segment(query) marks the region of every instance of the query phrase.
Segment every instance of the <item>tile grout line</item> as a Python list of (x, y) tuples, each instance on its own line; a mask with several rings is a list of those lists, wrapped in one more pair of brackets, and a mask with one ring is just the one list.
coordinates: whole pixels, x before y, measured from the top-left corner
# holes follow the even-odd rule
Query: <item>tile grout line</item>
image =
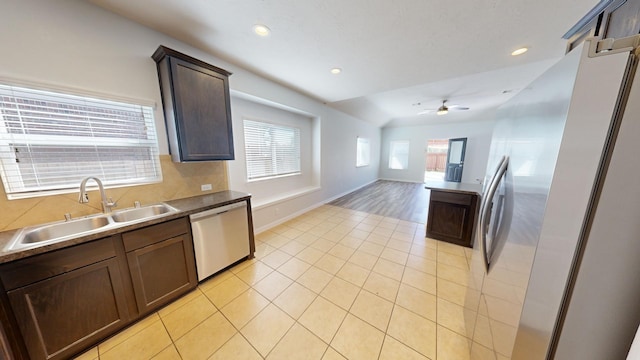
[[(394, 298), (392, 302), (392, 309), (383, 331), (383, 340), (379, 350), (377, 358), (381, 357), (384, 346), (387, 336), (399, 342), (408, 348), (421, 353), (415, 349), (390, 335), (387, 334), (396, 305), (418, 316), (423, 316), (397, 304), (400, 286), (404, 285), (429, 294), (429, 293), (405, 283), (403, 281), (407, 272), (407, 267), (424, 274), (435, 277), (436, 281), (436, 300), (439, 288), (438, 285), (438, 251), (437, 242), (433, 243), (436, 245), (436, 263), (435, 276), (414, 268), (408, 265), (409, 257), (413, 256), (418, 257), (425, 261), (429, 260), (411, 252), (415, 244), (427, 247), (425, 242), (416, 238), (418, 232), (422, 223), (402, 224), (404, 227), (409, 226), (413, 226), (413, 235), (409, 241), (404, 240), (406, 232), (401, 231), (397, 231), (400, 225), (399, 220), (393, 223), (393, 221), (389, 222), (394, 224), (389, 234), (383, 235), (386, 239), (384, 245), (366, 240), (374, 233), (375, 228), (386, 228), (380, 225), (384, 220), (377, 221), (375, 225), (364, 222), (371, 218), (366, 216), (362, 217), (356, 222), (346, 214), (333, 213), (328, 215), (326, 213), (322, 216), (326, 219), (334, 217), (343, 219), (342, 222), (333, 224), (333, 228), (343, 225), (350, 227), (348, 231), (341, 229), (342, 234), (336, 242), (323, 237), (329, 232), (334, 230), (328, 230), (322, 236), (312, 232), (319, 224), (305, 230), (300, 230), (294, 226), (289, 226), (285, 223), (278, 226), (281, 227), (278, 232), (273, 231), (273, 233), (287, 240), (277, 247), (270, 244), (270, 239), (262, 241), (257, 239), (259, 247), (263, 245), (272, 249), (261, 258), (256, 259), (256, 261), (236, 271), (231, 273), (249, 288), (226, 302), (225, 306), (233, 302), (240, 296), (250, 290), (256, 291), (261, 296), (266, 298), (268, 301), (267, 305), (251, 318), (247, 322), (243, 327), (262, 313), (268, 306), (272, 304), (278, 309), (291, 317), (286, 311), (273, 302), (295, 283), (310, 291), (314, 294), (314, 299), (302, 312), (303, 315), (309, 308), (315, 299), (321, 297), (333, 305), (343, 310), (346, 310), (321, 293), (326, 290), (328, 285), (336, 278), (358, 288), (358, 291), (353, 300), (348, 307), (344, 316), (328, 344), (324, 340), (320, 339), (327, 347), (323, 352), (323, 356), (327, 354), (329, 347), (340, 354), (342, 354), (330, 345), (335, 338), (339, 330), (343, 326), (348, 315), (352, 315), (366, 324), (379, 331), (380, 329), (366, 320), (352, 313), (355, 302), (364, 290), (371, 294), (387, 301), (390, 301), (364, 288), (373, 273), (394, 281), (398, 283)], [(276, 272), (292, 282), (284, 288), (272, 299), (266, 297), (254, 286), (258, 284), (274, 272)], [(278, 340), (264, 357), (260, 353), (254, 346), (230, 320), (222, 311), (223, 306), (218, 308), (199, 286), (197, 291), (200, 291), (221, 315), (233, 326), (234, 330), (242, 336), (261, 357), (265, 358), (271, 354), (274, 350), (292, 330), (296, 324), (300, 325), (312, 334), (317, 337), (315, 333), (300, 323), (298, 319), (293, 318), (293, 323)], [(304, 285), (298, 282), (301, 276), (313, 268), (330, 273), (331, 278), (317, 293)], [(365, 242), (378, 245), (382, 247), (382, 251), (375, 257), (375, 261), (372, 265), (370, 269), (363, 267), (360, 264), (349, 262), (357, 253), (372, 255), (359, 249)], [(261, 264), (270, 269), (267, 275), (263, 276), (252, 285), (245, 280), (239, 277), (238, 273), (255, 264)], [(361, 285), (356, 284), (338, 275), (345, 267), (347, 263), (367, 271), (367, 275)], [(294, 258), (310, 266), (299, 276), (294, 279), (277, 270)], [(400, 275), (400, 280), (396, 280), (395, 277), (388, 277), (387, 274), (378, 272), (381, 270), (373, 270), (381, 263), (381, 259), (397, 265), (402, 265), (402, 272)], [(317, 267), (316, 262), (327, 255), (331, 255), (343, 263), (334, 271), (328, 272), (322, 268)], [(279, 251), (289, 256), (287, 260), (275, 266), (266, 263), (261, 260), (275, 251)], [(321, 257), (313, 263), (298, 258), (299, 253), (311, 248), (322, 253)], [(395, 261), (386, 258), (382, 255), (386, 249), (400, 252), (405, 254), (405, 259), (403, 264), (399, 264)], [(352, 235), (352, 238), (358, 240), (358, 247), (347, 246), (343, 241), (352, 233), (357, 230), (368, 234), (364, 239), (360, 235), (356, 236)], [(342, 257), (329, 253), (339, 245), (352, 251), (346, 259)], [(333, 244), (327, 250), (315, 249), (312, 245), (321, 239), (329, 241)], [(295, 240), (298, 245), (305, 245), (299, 252), (294, 249), (289, 253), (281, 248)], [(394, 245), (390, 246), (388, 245), (393, 242), (404, 242), (409, 244), (408, 250), (401, 250)], [(305, 234), (310, 234), (316, 238), (312, 241), (306, 240), (302, 242), (296, 240)], [(300, 233), (292, 237), (284, 236), (282, 234), (292, 229)], [(224, 347), (232, 338), (230, 338), (216, 349), (212, 355)], [(438, 324), (436, 320), (436, 357), (437, 355), (437, 346)], [(165, 329), (168, 334), (168, 330), (161, 316), (157, 313)], [(369, 230), (363, 230), (357, 226), (366, 224)], [(438, 307), (436, 301), (436, 307), (435, 312), (437, 321)], [(172, 342), (171, 346), (175, 347), (175, 343), (171, 337)], [(469, 268), (468, 260), (465, 254), (465, 260)], [(305, 227), (312, 223), (306, 223)], [(196, 326), (202, 323), (201, 320)], [(221, 284), (217, 284), (213, 289)], [(407, 223), (413, 223), (408, 220)], [(301, 223), (305, 223), (303, 219)], [(397, 237), (393, 236), (397, 233)]]

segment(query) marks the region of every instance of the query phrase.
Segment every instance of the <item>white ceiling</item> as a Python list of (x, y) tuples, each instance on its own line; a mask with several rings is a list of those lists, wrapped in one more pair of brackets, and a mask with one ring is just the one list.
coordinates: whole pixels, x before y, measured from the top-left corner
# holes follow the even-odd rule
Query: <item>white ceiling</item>
[[(396, 126), (450, 121), (485, 120), (483, 116), (521, 89), (564, 54), (566, 42), (560, 37), (595, 5), (598, 0), (456, 0), (450, 1), (416, 0), (140, 0), (88, 0), (93, 3), (315, 98), (343, 111), (379, 126)], [(444, 98), (450, 103), (471, 107), (468, 111), (451, 112), (444, 117), (433, 114), (417, 115), (421, 110), (438, 108)], [(270, 36), (262, 39), (253, 33), (252, 26), (258, 22), (267, 25), (272, 31)], [(511, 57), (511, 51), (522, 46), (531, 48), (525, 55)], [(328, 71), (334, 67), (343, 68), (342, 74), (334, 75)]]

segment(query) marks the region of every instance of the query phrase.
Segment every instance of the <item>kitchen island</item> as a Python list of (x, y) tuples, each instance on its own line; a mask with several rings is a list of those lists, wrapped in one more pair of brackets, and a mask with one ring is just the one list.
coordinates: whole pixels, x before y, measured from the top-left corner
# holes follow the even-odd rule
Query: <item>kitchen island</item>
[(478, 216), (479, 207), (478, 203), (482, 189), (482, 185), (478, 184), (473, 184), (439, 181), (426, 181), (425, 188), (430, 190), (430, 198), (428, 212), (426, 232), (427, 237), (448, 242), (467, 247), (473, 247), (475, 223)]

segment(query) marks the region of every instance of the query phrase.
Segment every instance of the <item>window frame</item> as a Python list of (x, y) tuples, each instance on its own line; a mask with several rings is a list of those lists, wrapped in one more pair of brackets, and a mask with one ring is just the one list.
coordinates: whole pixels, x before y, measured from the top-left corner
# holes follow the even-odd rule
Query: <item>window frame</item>
[[(302, 175), (302, 170), (301, 159), (302, 155), (301, 140), (301, 128), (296, 126), (270, 121), (260, 120), (247, 117), (243, 117), (243, 130), (245, 157), (245, 162), (246, 180), (248, 183), (252, 182), (256, 182), (286, 177), (297, 176)], [(280, 129), (291, 130), (294, 132), (294, 140), (297, 144), (297, 153), (295, 157), (296, 167), (293, 171), (287, 171), (271, 173), (266, 175), (250, 177), (251, 172), (250, 165), (250, 149), (248, 148), (247, 129), (247, 122), (258, 124), (261, 126), (274, 130)], [(278, 167), (277, 156), (276, 158), (277, 149), (271, 146), (271, 166)]]
[[(95, 162), (95, 160), (82, 160), (82, 154), (90, 154), (99, 159), (113, 149), (112, 158), (101, 162), (94, 168), (107, 168), (119, 159), (117, 155), (124, 148), (143, 150), (147, 158), (137, 158), (145, 166), (144, 176), (134, 176), (127, 178), (101, 178), (106, 188), (125, 187), (162, 182), (162, 173), (159, 156), (159, 146), (154, 114), (155, 103), (131, 99), (116, 98), (107, 95), (61, 88), (18, 83), (0, 80), (0, 173), (6, 196), (10, 200), (63, 194), (76, 192), (81, 179), (87, 176), (101, 176), (94, 170), (89, 170), (86, 174), (61, 176), (61, 183), (39, 182), (44, 178), (43, 169), (37, 169), (29, 180), (29, 172), (20, 168), (19, 159), (29, 157), (35, 167), (45, 167), (47, 161), (37, 158), (45, 152), (31, 152), (16, 154), (19, 148), (29, 147), (34, 150), (42, 146), (74, 154), (67, 158), (61, 157), (61, 163), (69, 166), (64, 169), (71, 173), (82, 167), (81, 162)], [(133, 120), (122, 120), (127, 125), (137, 125), (141, 132), (123, 132), (122, 138), (112, 134), (99, 136), (87, 136), (82, 130), (92, 124), (114, 123), (125, 112), (130, 114), (139, 112), (138, 117)], [(91, 121), (84, 121), (84, 117), (75, 117), (74, 111), (90, 114), (98, 109), (113, 117), (100, 119), (102, 112), (90, 115)], [(79, 107), (70, 109), (66, 114), (62, 112), (65, 108), (62, 104)], [(82, 147), (95, 149), (91, 152), (76, 152)], [(23, 107), (39, 115), (29, 117)], [(26, 181), (35, 181), (37, 185), (25, 185)], [(69, 127), (68, 122), (75, 122), (81, 125)], [(23, 132), (16, 131), (18, 125)], [(54, 134), (58, 131), (68, 133)], [(68, 116), (65, 122), (64, 115)], [(140, 167), (134, 164), (129, 166)], [(38, 108), (43, 107), (46, 111)]]
[[(410, 140), (394, 140), (390, 142), (389, 149), (389, 153), (388, 168), (394, 170), (406, 170), (409, 168)], [(401, 153), (397, 153), (393, 149), (401, 146), (406, 147), (406, 154)], [(396, 161), (399, 155), (406, 155), (406, 158)], [(396, 167), (397, 162), (401, 164), (406, 166)]]
[(357, 137), (356, 148), (356, 167), (362, 167), (369, 166), (370, 164), (371, 153), (370, 146), (370, 142), (368, 138), (361, 137)]

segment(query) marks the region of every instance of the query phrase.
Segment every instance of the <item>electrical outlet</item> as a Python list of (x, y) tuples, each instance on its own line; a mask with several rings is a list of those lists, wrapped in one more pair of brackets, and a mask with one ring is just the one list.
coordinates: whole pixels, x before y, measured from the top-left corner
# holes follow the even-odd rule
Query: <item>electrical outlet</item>
[(212, 185), (210, 184), (202, 184), (201, 187), (201, 191), (207, 191), (212, 190)]

